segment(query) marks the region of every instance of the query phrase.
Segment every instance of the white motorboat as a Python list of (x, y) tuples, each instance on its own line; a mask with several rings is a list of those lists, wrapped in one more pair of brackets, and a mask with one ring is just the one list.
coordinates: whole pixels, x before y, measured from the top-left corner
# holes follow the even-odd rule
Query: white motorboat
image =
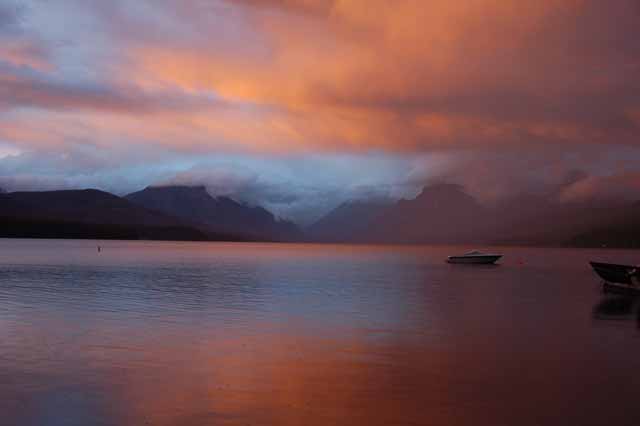
[(462, 255), (454, 256), (450, 256), (446, 259), (448, 263), (461, 264), (493, 264), (503, 256), (502, 254), (489, 254), (480, 252), (475, 250)]

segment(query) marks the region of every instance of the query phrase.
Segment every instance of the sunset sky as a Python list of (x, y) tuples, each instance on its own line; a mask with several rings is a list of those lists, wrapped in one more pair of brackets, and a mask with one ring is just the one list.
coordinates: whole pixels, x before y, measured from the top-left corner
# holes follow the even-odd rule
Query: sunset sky
[(464, 184), (471, 193), (488, 202), (523, 191), (559, 188), (559, 201), (613, 196), (640, 199), (640, 3), (636, 0), (396, 0), (51, 0), (0, 0), (0, 187), (9, 190), (95, 187), (122, 195), (156, 183), (204, 183), (213, 192), (264, 205), (278, 214), (306, 224), (347, 198), (412, 197), (428, 182), (447, 181)]

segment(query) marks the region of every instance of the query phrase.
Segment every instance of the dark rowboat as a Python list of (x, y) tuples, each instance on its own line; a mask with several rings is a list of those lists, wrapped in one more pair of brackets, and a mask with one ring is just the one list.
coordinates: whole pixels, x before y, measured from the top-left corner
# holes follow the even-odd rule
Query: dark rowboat
[(624, 294), (635, 294), (640, 293), (640, 267), (635, 266), (596, 262), (589, 262), (594, 270), (603, 280), (603, 291)]

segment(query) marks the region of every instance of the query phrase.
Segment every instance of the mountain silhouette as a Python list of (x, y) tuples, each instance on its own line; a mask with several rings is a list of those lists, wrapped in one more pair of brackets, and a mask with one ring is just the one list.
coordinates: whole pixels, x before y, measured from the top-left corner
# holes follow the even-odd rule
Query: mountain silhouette
[(371, 223), (393, 205), (391, 201), (364, 201), (358, 200), (343, 203), (306, 229), (308, 236), (316, 241), (337, 242), (344, 242), (360, 239), (364, 233), (366, 233)]
[(166, 215), (143, 208), (110, 193), (92, 189), (35, 192), (16, 192), (0, 194), (0, 235), (10, 237), (90, 238), (161, 239), (187, 239), (192, 240), (225, 239), (229, 236), (207, 235), (182, 221)]
[(334, 210), (310, 227), (316, 239), (320, 240), (397, 243), (417, 243), (421, 242), (436, 243), (469, 242), (469, 238), (478, 238), (473, 232), (486, 215), (485, 209), (472, 197), (465, 193), (461, 186), (450, 184), (438, 184), (425, 187), (415, 199), (408, 200), (404, 199), (392, 204), (345, 203)]
[(640, 248), (640, 203), (637, 202), (630, 205), (613, 208), (602, 207), (598, 208), (599, 220), (587, 228), (577, 233), (568, 241), (568, 245), (584, 247), (610, 247), (633, 248)]
[[(608, 202), (561, 202), (551, 194), (522, 194), (491, 205), (483, 205), (457, 185), (438, 184), (428, 186), (414, 199), (393, 202), (376, 200), (345, 202), (307, 229), (307, 240), (325, 242), (384, 243), (491, 244), (640, 248), (640, 203)], [(199, 240), (252, 241), (302, 241), (301, 231), (291, 222), (279, 220), (264, 208), (247, 206), (228, 197), (212, 197), (203, 186), (148, 187), (124, 198), (98, 190), (77, 190), (0, 193), (0, 237)]]
[(607, 204), (588, 202), (575, 203), (559, 202), (548, 194), (522, 194), (489, 206), (482, 205), (459, 186), (451, 184), (437, 184), (425, 187), (415, 199), (399, 201), (383, 208), (362, 202), (354, 206), (346, 203), (338, 207), (310, 227), (311, 235), (318, 241), (391, 243), (484, 244), (547, 245), (558, 246), (602, 246), (635, 247), (640, 246), (640, 204)]
[(261, 207), (254, 207), (236, 201), (228, 197), (213, 197), (209, 194), (204, 186), (150, 186), (141, 191), (129, 194), (125, 198), (135, 204), (179, 218), (201, 229), (214, 232), (238, 235), (242, 235), (249, 239), (264, 240), (286, 241), (300, 238), (300, 232), (296, 225), (291, 222), (276, 219), (273, 214)]
[(406, 243), (424, 242), (439, 243), (472, 242), (483, 237), (484, 229), (478, 225), (484, 222), (486, 214), (485, 209), (472, 197), (464, 192), (462, 186), (451, 184), (437, 184), (425, 187), (421, 193), (413, 200), (401, 200), (372, 222), (368, 238), (389, 242)]

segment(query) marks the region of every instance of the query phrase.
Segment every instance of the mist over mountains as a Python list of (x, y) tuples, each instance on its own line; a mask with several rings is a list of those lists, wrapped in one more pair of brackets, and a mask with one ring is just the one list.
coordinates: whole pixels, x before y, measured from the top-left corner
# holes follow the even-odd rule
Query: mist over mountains
[(640, 202), (606, 202), (587, 201), (561, 202), (548, 195), (522, 194), (490, 205), (482, 204), (466, 193), (461, 186), (450, 184), (437, 184), (425, 187), (415, 199), (398, 201), (394, 203), (344, 203), (308, 229), (309, 235), (321, 241), (379, 243), (483, 244), (551, 245), (568, 246), (610, 246), (633, 247), (640, 245)]
[(466, 192), (462, 186), (453, 184), (434, 184), (425, 187), (416, 198), (394, 201), (386, 199), (352, 200), (339, 205), (311, 226), (302, 228), (290, 221), (278, 218), (264, 207), (248, 205), (228, 197), (210, 195), (204, 186), (153, 186), (121, 197), (99, 190), (77, 190), (0, 193), (0, 237), (13, 237), (155, 239), (249, 241), (295, 241), (361, 243), (448, 244), (503, 244), (528, 245), (640, 247), (640, 202), (616, 201), (563, 201), (551, 194), (522, 194), (490, 204), (480, 202)]

